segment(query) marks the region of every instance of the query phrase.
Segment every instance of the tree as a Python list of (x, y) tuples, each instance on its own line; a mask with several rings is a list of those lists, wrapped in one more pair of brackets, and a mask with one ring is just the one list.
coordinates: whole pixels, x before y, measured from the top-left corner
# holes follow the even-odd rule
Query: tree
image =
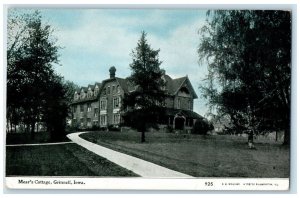
[(147, 42), (146, 38), (146, 34), (143, 30), (140, 40), (139, 40), (136, 48), (132, 52), (132, 56), (133, 60), (130, 66), (132, 72), (129, 78), (130, 82), (135, 85), (136, 89), (133, 93), (125, 94), (122, 105), (124, 109), (129, 109), (126, 114), (125, 119), (129, 123), (136, 129), (141, 132), (141, 142), (145, 142), (145, 132), (147, 128), (152, 127), (157, 127), (158, 116), (163, 114), (163, 107), (165, 99), (165, 92), (162, 88), (164, 82), (162, 79), (163, 71), (160, 69), (161, 61), (159, 61), (159, 50), (153, 50)]
[(53, 76), (53, 80), (52, 78), (47, 84), (47, 93), (46, 91), (47, 96), (47, 100), (45, 105), (43, 109), (43, 120), (47, 126), (47, 130), (50, 134), (51, 140), (54, 141), (62, 140), (65, 136), (66, 120), (67, 115), (68, 117), (69, 109), (69, 102), (67, 96), (66, 98), (66, 93), (69, 91), (63, 82), (63, 78), (58, 76)]
[(69, 105), (74, 99), (74, 95), (75, 91), (79, 89), (80, 87), (78, 85), (71, 81), (67, 80), (64, 82), (63, 83), (66, 90), (65, 96), (67, 101), (68, 101)]
[(209, 105), (217, 110), (220, 115), (229, 115), (232, 123), (236, 130), (248, 130), (250, 138), (260, 130), (275, 129), (285, 131), (284, 143), (289, 145), (290, 135), (290, 104), (291, 68), (291, 16), (289, 11), (267, 11), (237, 10), (231, 11), (222, 11), (208, 12), (208, 17), (207, 24), (201, 28), (201, 39), (198, 51), (201, 61), (206, 61), (208, 66), (208, 74), (205, 85), (201, 87), (204, 96), (209, 99)]
[(207, 132), (213, 130), (214, 128), (211, 122), (210, 122), (206, 119), (197, 119), (193, 127), (192, 132), (194, 134), (207, 135)]
[[(31, 131), (32, 138), (34, 138), (35, 127), (38, 122), (47, 121), (50, 113), (54, 113), (56, 112), (46, 110), (50, 102), (55, 103), (61, 101), (61, 96), (56, 95), (52, 90), (61, 86), (60, 78), (54, 71), (52, 67), (53, 63), (58, 63), (58, 51), (60, 47), (56, 45), (56, 39), (52, 36), (53, 30), (51, 26), (43, 23), (41, 15), (39, 11), (36, 11), (32, 14), (19, 14), (16, 12), (11, 11), (8, 18), (8, 30), (7, 53), (7, 114), (8, 122), (15, 124), (15, 127), (23, 122), (27, 129), (27, 131)], [(50, 123), (45, 124), (50, 128)]]

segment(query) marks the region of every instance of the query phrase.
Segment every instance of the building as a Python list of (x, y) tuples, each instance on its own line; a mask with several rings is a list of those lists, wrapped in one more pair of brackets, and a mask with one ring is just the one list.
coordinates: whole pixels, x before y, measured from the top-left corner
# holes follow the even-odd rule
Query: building
[[(122, 78), (116, 77), (116, 68), (112, 66), (109, 70), (110, 77), (104, 80), (100, 83), (96, 83), (93, 85), (89, 85), (86, 87), (82, 87), (74, 92), (74, 100), (71, 105), (72, 111), (72, 125), (84, 129), (95, 127), (105, 128), (112, 125), (114, 126), (118, 126), (123, 123), (121, 106), (122, 104), (122, 99), (125, 93), (135, 91), (136, 86), (132, 85), (126, 78)], [(173, 79), (165, 73), (162, 78), (165, 82), (165, 86), (164, 88), (167, 93), (165, 104), (166, 112), (166, 117), (159, 122), (160, 126), (168, 126), (178, 130), (191, 129), (197, 118), (198, 119), (202, 119), (202, 117), (193, 111), (194, 101), (197, 97), (197, 96), (188, 77), (189, 76)]]

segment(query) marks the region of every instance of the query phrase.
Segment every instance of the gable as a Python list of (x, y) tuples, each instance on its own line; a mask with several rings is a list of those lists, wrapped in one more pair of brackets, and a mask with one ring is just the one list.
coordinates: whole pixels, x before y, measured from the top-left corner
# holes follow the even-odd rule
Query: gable
[[(173, 85), (176, 86), (176, 90), (174, 94), (176, 94), (188, 97), (189, 96), (190, 96), (194, 99), (198, 98), (198, 97), (188, 77), (187, 76), (183, 78), (182, 78), (179, 80), (177, 80), (177, 84)], [(181, 83), (180, 85), (178, 84)]]

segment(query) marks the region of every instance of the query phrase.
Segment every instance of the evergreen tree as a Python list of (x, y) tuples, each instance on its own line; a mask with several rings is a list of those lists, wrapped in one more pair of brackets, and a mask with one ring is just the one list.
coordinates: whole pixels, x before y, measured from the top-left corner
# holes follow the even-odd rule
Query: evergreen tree
[(133, 50), (132, 55), (133, 60), (130, 66), (132, 72), (129, 78), (130, 82), (136, 87), (135, 91), (124, 96), (123, 105), (122, 105), (124, 109), (129, 109), (125, 118), (126, 121), (131, 124), (131, 126), (135, 128), (141, 132), (141, 142), (145, 142), (145, 132), (147, 128), (152, 127), (156, 128), (159, 115), (163, 114), (163, 107), (165, 99), (165, 92), (162, 88), (165, 82), (162, 79), (163, 71), (160, 69), (161, 61), (159, 61), (159, 50), (153, 50), (147, 42), (146, 38), (146, 34), (143, 30), (140, 40), (138, 42), (137, 47)]

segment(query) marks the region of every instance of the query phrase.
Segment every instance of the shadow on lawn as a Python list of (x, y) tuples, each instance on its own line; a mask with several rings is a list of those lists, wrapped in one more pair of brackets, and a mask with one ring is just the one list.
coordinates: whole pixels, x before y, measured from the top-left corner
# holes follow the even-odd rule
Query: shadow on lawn
[[(43, 143), (47, 143), (58, 142), (57, 140), (55, 141), (51, 140), (50, 135), (48, 132), (37, 132), (39, 133), (35, 133), (35, 135), (34, 139), (31, 138), (31, 134), (29, 133), (7, 133), (6, 136), (6, 143), (7, 145), (14, 144), (28, 144)], [(70, 140), (65, 136), (58, 141), (61, 142), (69, 142)]]

